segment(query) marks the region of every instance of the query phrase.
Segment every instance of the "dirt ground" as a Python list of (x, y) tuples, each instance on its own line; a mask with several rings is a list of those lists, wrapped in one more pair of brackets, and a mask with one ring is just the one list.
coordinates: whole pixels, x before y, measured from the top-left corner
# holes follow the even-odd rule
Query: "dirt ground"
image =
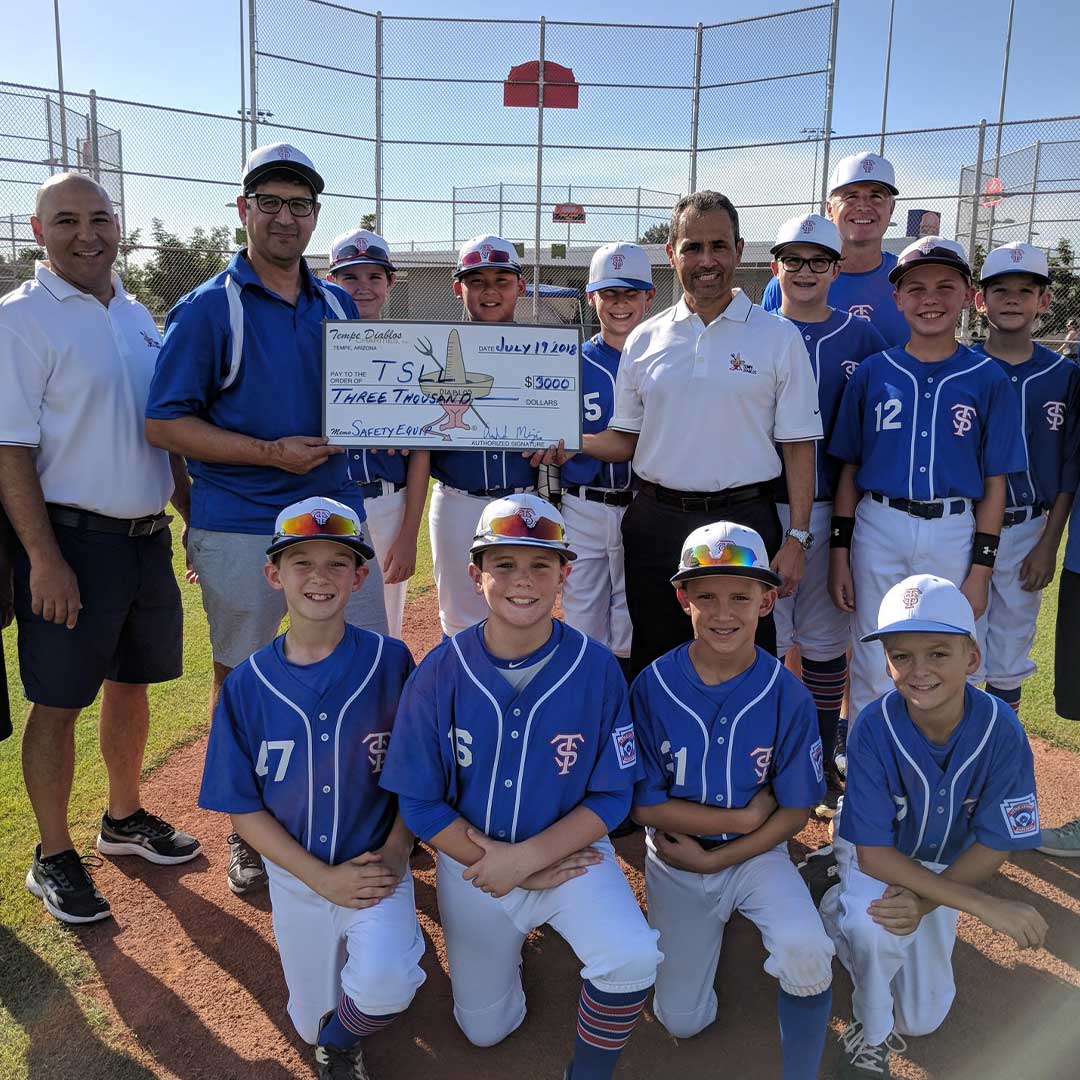
[[(313, 1076), (310, 1051), (295, 1034), (285, 1011), (285, 989), (274, 946), (267, 894), (251, 900), (234, 897), (225, 885), (227, 818), (196, 809), (205, 740), (179, 751), (146, 785), (145, 803), (202, 839), (205, 855), (184, 867), (155, 867), (138, 859), (109, 859), (95, 877), (112, 904), (116, 919), (81, 930), (81, 941), (100, 978), (89, 988), (123, 1034), (125, 1048), (140, 1064), (138, 1076), (204, 1080), (277, 1080)], [(1051, 924), (1046, 949), (1027, 953), (963, 915), (954, 959), (958, 990), (953, 1012), (937, 1034), (910, 1042), (908, 1054), (894, 1061), (895, 1072), (907, 1078), (1074, 1080), (1080, 1073), (1080, 864), (1025, 852), (998, 877), (993, 892), (1036, 904)], [(482, 1050), (469, 1045), (452, 1020), (450, 991), (436, 902), (432, 853), (422, 848), (412, 859), (419, 916), (427, 940), (426, 981), (406, 1015), (366, 1044), (367, 1061), (376, 1080), (423, 1077), (433, 1080), (558, 1080), (572, 1051), (579, 977), (575, 956), (553, 930), (536, 931), (526, 943), (524, 971), (530, 1013), (521, 1028), (498, 1047)], [(765, 955), (756, 929), (737, 915), (727, 929), (716, 985), (720, 1003), (718, 1023), (695, 1039), (675, 1040), (646, 1011), (617, 1071), (624, 1080), (668, 1077), (749, 1080), (781, 1076), (775, 1005), (776, 983), (761, 970)], [(1044, 826), (1053, 826), (1080, 814), (1080, 757), (1036, 741), (1034, 748)], [(409, 605), (405, 635), (418, 658), (433, 645), (434, 599), (430, 594)], [(52, 1063), (36, 1077), (90, 1077), (55, 1037), (60, 1016), (36, 1021), (49, 1027)], [(643, 841), (640, 833), (616, 842), (628, 879), (643, 904)], [(833, 1030), (839, 1030), (850, 1016), (850, 980), (836, 963)], [(825, 841), (825, 826), (813, 821), (791, 846), (794, 855)], [(831, 1075), (837, 1040), (829, 1038), (822, 1075)]]

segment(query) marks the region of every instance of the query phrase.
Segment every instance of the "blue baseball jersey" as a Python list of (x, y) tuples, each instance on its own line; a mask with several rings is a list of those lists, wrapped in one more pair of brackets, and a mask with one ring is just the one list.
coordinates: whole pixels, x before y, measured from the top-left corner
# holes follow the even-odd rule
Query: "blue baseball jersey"
[(363, 485), (382, 479), (402, 486), (406, 482), (407, 464), (408, 459), (399, 453), (391, 455), (384, 451), (374, 452), (359, 448), (348, 448), (347, 453), (347, 467), (350, 478), (358, 484)]
[(248, 813), (266, 810), (307, 850), (327, 864), (337, 864), (384, 845), (398, 810), (393, 795), (379, 785), (402, 690), (415, 665), (406, 646), (398, 640), (346, 625), (344, 637), (329, 658), (309, 668), (293, 665), (284, 657), (283, 636), (255, 653), (227, 676), (213, 717), (199, 801), (204, 809), (230, 813)]
[(434, 478), (452, 487), (471, 492), (487, 491), (504, 488), (535, 488), (537, 481), (537, 469), (531, 467), (520, 451), (482, 451), (454, 450), (442, 451), (432, 450), (431, 455), (431, 473)]
[[(595, 434), (606, 430), (613, 414), (615, 385), (621, 353), (606, 343), (600, 333), (582, 345), (583, 434)], [(561, 469), (562, 485), (575, 485), (616, 489), (628, 489), (631, 485), (631, 462), (607, 463), (580, 452), (569, 460)]]
[(889, 847), (920, 861), (950, 864), (975, 841), (998, 851), (1034, 848), (1041, 840), (1032, 751), (1015, 711), (996, 698), (968, 685), (965, 690), (964, 716), (945, 745), (933, 744), (914, 723), (900, 694), (893, 689), (861, 712), (848, 737), (848, 772), (839, 834), (853, 844)]
[[(771, 785), (778, 804), (785, 807), (810, 807), (824, 795), (822, 748), (814, 700), (804, 686), (776, 659), (757, 647), (755, 661), (743, 674), (716, 686), (706, 685), (697, 674), (689, 655), (689, 644), (681, 645), (656, 660), (637, 677), (631, 690), (631, 708), (644, 774), (635, 787), (634, 804), (647, 807), (678, 798), (722, 809), (743, 809), (764, 785)], [(716, 834), (712, 839), (731, 840), (730, 834)]]
[(1026, 464), (1018, 399), (1004, 373), (993, 360), (961, 345), (949, 359), (937, 362), (920, 362), (901, 348), (891, 348), (867, 358), (858, 367), (846, 386), (828, 450), (835, 458), (859, 466), (855, 481), (860, 490), (877, 492), (892, 498), (928, 501), (954, 497), (982, 499), (985, 478), (1025, 470)]
[[(893, 297), (894, 287), (888, 280), (888, 275), (897, 262), (897, 255), (882, 250), (882, 261), (876, 269), (860, 273), (841, 272), (830, 287), (828, 301), (831, 307), (870, 321), (879, 331), (888, 347), (905, 345), (910, 337), (909, 327), (897, 308)], [(761, 304), (768, 312), (779, 312), (782, 298), (778, 280), (773, 277), (767, 286)]]
[[(1033, 354), (1026, 362), (1014, 365), (993, 356), (1005, 374), (1018, 397), (1023, 423), (1021, 434), (1025, 445), (1027, 466), (1025, 470), (1008, 474), (1007, 507), (1039, 506), (1049, 508), (1063, 489), (1063, 467), (1065, 452), (1067, 408), (1080, 376), (1080, 370), (1074, 362), (1035, 342)], [(980, 343), (974, 350), (987, 356), (984, 345)]]
[[(823, 438), (816, 443), (814, 501), (832, 501), (841, 464), (827, 450), (847, 381), (864, 358), (885, 348), (885, 343), (879, 331), (871, 323), (846, 312), (834, 310), (824, 322), (806, 323), (793, 319), (788, 320), (799, 330), (809, 355), (817, 386)], [(775, 483), (776, 498), (787, 502), (786, 478), (784, 473)]]
[(612, 829), (628, 814), (633, 786), (640, 773), (624, 678), (612, 652), (580, 632), (555, 621), (552, 632), (561, 636), (548, 661), (519, 693), (504, 677), (483, 646), (484, 622), (459, 633), (426, 655), (407, 685), (399, 708), (393, 746), (381, 779), (382, 786), (400, 795), (402, 816), (413, 831), (427, 840), (460, 817), (491, 837), (509, 842), (526, 841), (582, 805), (591, 809)]
[[(338, 286), (317, 280), (301, 262), (301, 288), (294, 306), (263, 285), (242, 250), (234, 256), (225, 270), (180, 299), (169, 313), (146, 408), (148, 418), (169, 420), (195, 416), (219, 428), (267, 441), (298, 435), (317, 436), (322, 434), (322, 339), (324, 319), (359, 318), (354, 301)], [(208, 530), (271, 535), (277, 513), (291, 503), (316, 495), (330, 496), (350, 506), (364, 519), (363, 502), (349, 469), (354, 459), (348, 454), (336, 454), (303, 476), (272, 467), (213, 463), (187, 459), (192, 478), (191, 525)]]

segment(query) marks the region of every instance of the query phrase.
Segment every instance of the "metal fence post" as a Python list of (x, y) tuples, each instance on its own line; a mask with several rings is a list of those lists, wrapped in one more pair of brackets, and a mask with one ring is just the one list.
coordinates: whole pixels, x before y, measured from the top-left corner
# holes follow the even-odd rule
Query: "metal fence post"
[(97, 109), (97, 97), (96, 92), (92, 87), (89, 92), (89, 114), (91, 165), (91, 173), (95, 181), (100, 182), (100, 160)]
[(59, 9), (59, 0), (54, 0), (54, 19), (59, 101), (61, 152), (61, 162), (64, 170), (67, 171), (69, 164), (67, 140), (65, 93), (64, 88), (62, 54)]
[(382, 212), (383, 194), (383, 17), (381, 11), (377, 11), (375, 17), (375, 201), (376, 233), (382, 234), (383, 230)]
[(16, 263), (17, 257), (14, 214), (9, 212), (9, 222), (11, 249), (11, 253), (12, 263)]
[(247, 57), (244, 34), (244, 0), (239, 0), (239, 15), (240, 73), (240, 111), (241, 147), (242, 151), (241, 162), (241, 171), (246, 164), (247, 156), (247, 128), (246, 105), (246, 82), (245, 69)]
[(693, 194), (697, 187), (697, 164), (699, 129), (700, 92), (702, 60), (703, 24), (699, 22), (695, 29), (695, 51), (691, 125), (691, 141), (688, 186), (688, 193)]
[(889, 23), (886, 52), (884, 78), (881, 124), (879, 146), (879, 155), (884, 156), (887, 118), (887, 112), (894, 22), (895, 6), (895, 0), (890, 0), (889, 15)]
[(539, 22), (538, 112), (536, 172), (535, 245), (534, 253), (533, 298), (532, 311), (534, 323), (538, 322), (541, 263), (540, 247), (541, 243), (542, 195), (543, 167), (543, 129), (544, 107), (546, 18), (541, 16)]
[[(983, 175), (986, 129), (986, 122), (985, 118), (980, 121), (974, 187), (972, 195), (972, 212), (969, 233), (967, 255), (969, 265), (973, 266), (977, 243), (980, 200), (983, 184)], [(970, 325), (971, 321), (970, 308), (964, 308), (961, 320), (961, 341), (966, 344), (970, 343), (971, 337)]]
[(452, 193), (451, 205), (452, 213), (452, 249), (456, 251), (457, 247), (456, 232), (457, 202), (456, 192), (457, 190), (456, 186), (452, 186)]
[(830, 37), (829, 60), (828, 68), (822, 156), (822, 173), (819, 205), (816, 209), (820, 212), (826, 201), (828, 194), (827, 188), (830, 165), (831, 126), (834, 100), (837, 42), (840, 0), (833, 0)]
[(498, 236), (503, 237), (504, 219), (504, 210), (503, 206), (504, 196), (504, 182), (499, 182), (499, 200), (498, 223)]
[(1034, 234), (1034, 226), (1041, 154), (1041, 140), (1035, 140), (1035, 154), (1032, 179), (1032, 188), (1030, 201), (1027, 242), (1031, 245)]
[[(126, 224), (126, 201), (124, 191), (124, 175), (121, 132), (118, 128), (116, 132), (117, 148), (117, 164), (119, 183), (118, 187), (119, 201), (119, 211), (121, 235), (126, 241), (128, 235)], [(128, 253), (125, 246), (123, 257), (124, 271), (126, 275), (128, 264)]]
[(250, 147), (253, 152), (258, 145), (257, 138), (258, 114), (257, 105), (256, 62), (256, 0), (249, 0), (248, 9), (248, 48), (250, 99)]
[(637, 187), (636, 203), (635, 226), (635, 242), (640, 242), (642, 234), (641, 229), (641, 186)]
[(55, 175), (56, 160), (56, 156), (54, 152), (54, 140), (51, 109), (52, 101), (51, 96), (46, 95), (44, 99), (46, 114), (46, 128), (48, 147), (48, 164), (50, 175)]

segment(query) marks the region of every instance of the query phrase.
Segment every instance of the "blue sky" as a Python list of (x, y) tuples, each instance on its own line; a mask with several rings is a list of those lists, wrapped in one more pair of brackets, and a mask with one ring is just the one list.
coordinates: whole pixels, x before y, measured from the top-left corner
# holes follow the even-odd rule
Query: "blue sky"
[[(66, 86), (73, 90), (234, 115), (239, 105), (239, 0), (187, 0), (182, 13), (140, 0), (60, 0)], [(890, 129), (965, 124), (996, 117), (1009, 0), (897, 0), (889, 112)], [(461, 0), (451, 8), (455, 17), (581, 19), (630, 28), (613, 32), (603, 54), (602, 31), (549, 30), (549, 58), (568, 60), (584, 81), (637, 82), (635, 49), (648, 48), (651, 81), (667, 68), (674, 83), (687, 82), (687, 34), (633, 29), (652, 21), (691, 25), (704, 17), (742, 19), (795, 6), (754, 0), (712, 5), (671, 0), (661, 6), (602, 0), (523, 0), (513, 5)], [(1073, 0), (1017, 0), (1006, 119), (1080, 114), (1080, 86), (1073, 59), (1080, 36), (1080, 5)], [(426, 23), (389, 23), (387, 54), (401, 70), (501, 77), (508, 66), (535, 55), (533, 27), (497, 29), (480, 23), (454, 32)], [(101, 118), (124, 130), (126, 168), (216, 179), (232, 178), (239, 165), (239, 134), (233, 125), (162, 118), (151, 133), (144, 114), (115, 109)], [(589, 110), (548, 112), (547, 141), (685, 146), (688, 136), (687, 94), (673, 93), (662, 108), (656, 95), (593, 90)], [(386, 129), (404, 138), (483, 138), (513, 142), (535, 140), (535, 112), (500, 108), (495, 87), (483, 88), (480, 125), (464, 122), (474, 90), (466, 89), (450, 101), (440, 89), (401, 83), (387, 85)], [(833, 127), (841, 135), (878, 131), (888, 0), (842, 0)], [(371, 132), (371, 82), (265, 62), (259, 101), (287, 122), (363, 135)], [(532, 183), (535, 155), (523, 150), (496, 152), (387, 147), (388, 193), (449, 200), (451, 187), (472, 183)], [(800, 128), (820, 123), (820, 88), (780, 84), (730, 94), (702, 116), (702, 144), (799, 139)], [(719, 152), (701, 163), (698, 186), (722, 186), (747, 206), (812, 197), (812, 146), (740, 155), (737, 161)], [(687, 181), (684, 155), (569, 151), (547, 152), (544, 177), (551, 185), (621, 183), (681, 192)], [(319, 18), (331, 15), (295, 0), (260, 0), (260, 47), (318, 57), (325, 63), (367, 69), (367, 42), (327, 30)], [(951, 214), (960, 167), (974, 157), (974, 135), (910, 138), (887, 149), (905, 175), (904, 192), (943, 196), (918, 203)], [(11, 4), (6, 19), (9, 45), (0, 72), (10, 81), (49, 86), (56, 81), (51, 2)], [(180, 189), (131, 178), (126, 199), (143, 221), (155, 207), (178, 232), (196, 221), (234, 223), (223, 207), (230, 191)], [(451, 208), (434, 203), (426, 208), (401, 204), (388, 209), (387, 235), (450, 237)], [(329, 191), (372, 195), (370, 145), (347, 143), (348, 158), (327, 171)], [(826, 43), (818, 33), (813, 41), (777, 39), (769, 62), (795, 71), (814, 66)], [(371, 206), (361, 197), (328, 203), (315, 242), (322, 245)], [(384, 16), (444, 16), (449, 8), (426, 0), (386, 0)], [(713, 78), (740, 77), (739, 31), (727, 36), (731, 55), (712, 54)], [(793, 210), (787, 208), (748, 216), (753, 230), (764, 235)], [(314, 156), (343, 156), (342, 145), (294, 136)], [(506, 223), (508, 235), (532, 235), (532, 212), (523, 210)], [(475, 216), (456, 223), (459, 237), (494, 225)], [(1033, 129), (1014, 132), (1016, 147), (1050, 136)], [(843, 153), (876, 145), (864, 140), (843, 146)], [(566, 234), (545, 224), (545, 238), (564, 239)]]

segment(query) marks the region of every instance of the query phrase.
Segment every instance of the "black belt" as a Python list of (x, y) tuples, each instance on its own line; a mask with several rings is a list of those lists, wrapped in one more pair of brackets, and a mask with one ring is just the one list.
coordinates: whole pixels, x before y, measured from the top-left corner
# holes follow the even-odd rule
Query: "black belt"
[(122, 534), (132, 537), (149, 536), (166, 527), (172, 521), (172, 517), (162, 512), (144, 517), (132, 519), (121, 519), (107, 516), (80, 509), (54, 504), (47, 504), (47, 512), (50, 519), (54, 524), (89, 531)]
[(640, 487), (641, 492), (651, 496), (659, 503), (677, 508), (685, 512), (699, 512), (706, 513), (723, 510), (735, 505), (770, 496), (771, 492), (771, 484), (752, 484), (735, 487), (723, 491), (702, 493), (680, 491), (642, 480)]
[(1003, 528), (1007, 528), (1026, 521), (1036, 519), (1042, 516), (1046, 509), (1041, 506), (1031, 506), (1007, 510), (1005, 511), (1002, 524)]
[(569, 485), (563, 488), (564, 493), (609, 506), (624, 507), (629, 506), (634, 497), (634, 492), (629, 489), (605, 489), (575, 485)]
[(485, 489), (471, 490), (466, 491), (467, 495), (491, 499), (504, 498), (514, 493), (535, 492), (535, 487), (506, 487)]
[[(390, 481), (376, 480), (371, 482), (357, 485), (362, 498), (366, 500), (378, 497), (384, 494), (390, 494), (402, 489), (407, 485), (399, 484)], [(389, 492), (384, 491), (384, 484), (389, 486)]]
[(876, 492), (868, 492), (873, 500), (920, 519), (932, 520), (967, 512), (970, 504), (964, 499), (950, 499), (942, 501), (928, 502), (915, 501), (902, 498), (891, 498)]

